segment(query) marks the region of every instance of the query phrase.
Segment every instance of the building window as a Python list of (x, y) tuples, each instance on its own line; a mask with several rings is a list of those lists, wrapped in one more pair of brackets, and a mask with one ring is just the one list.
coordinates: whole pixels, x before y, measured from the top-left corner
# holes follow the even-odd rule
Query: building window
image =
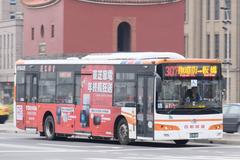
[(10, 12), (10, 19), (15, 19), (15, 12)]
[(0, 35), (0, 49), (2, 49), (2, 35)]
[(9, 64), (10, 60), (10, 56), (11, 55), (7, 54), (7, 69), (11, 68), (10, 67), (10, 62)]
[[(6, 47), (6, 35), (3, 35), (3, 49), (7, 48)], [(4, 49), (4, 51), (5, 51), (5, 50)]]
[(3, 62), (2, 57), (2, 35), (0, 35), (0, 69), (2, 69), (2, 60)]
[(35, 32), (34, 28), (31, 28), (31, 39), (34, 40), (34, 33), (35, 35), (34, 31)]
[(40, 29), (41, 38), (44, 38), (44, 34), (45, 30), (44, 32), (44, 27), (45, 26), (41, 25), (41, 31)]
[(211, 18), (211, 2), (210, 1), (212, 0), (207, 0), (207, 20), (210, 20)]
[(16, 5), (16, 0), (9, 0), (9, 4), (12, 5)]
[(224, 14), (225, 20), (229, 19), (230, 21), (231, 17), (231, 0), (225, 0), (225, 5), (227, 9), (225, 13), (224, 11)]
[(3, 38), (3, 69), (6, 69), (6, 55), (5, 57), (6, 53), (6, 35), (4, 35)]
[(185, 7), (184, 18), (185, 22), (188, 22), (188, 12), (189, 0), (186, 0), (185, 3)]
[(7, 53), (6, 51), (7, 55), (7, 63), (6, 66), (8, 70), (10, 67), (10, 56), (9, 52), (10, 46), (10, 36), (8, 33), (7, 38)]
[(55, 26), (53, 25), (51, 25), (51, 36), (52, 38), (55, 37)]
[(184, 36), (185, 48), (185, 57), (188, 57), (188, 35), (186, 35)]
[(119, 24), (117, 34), (118, 46), (117, 44), (118, 48), (118, 52), (130, 52), (131, 50), (131, 26), (130, 24), (126, 22), (123, 22)]
[(210, 45), (211, 47), (210, 42), (210, 34), (207, 34), (207, 42), (206, 40), (207, 45), (206, 43), (207, 49), (207, 58), (210, 58)]
[[(227, 45), (229, 48), (229, 59), (231, 59), (231, 34), (229, 34), (229, 37), (228, 36), (226, 33), (224, 36), (224, 47), (225, 45), (224, 50), (224, 58), (227, 59)], [(228, 42), (228, 37), (229, 39), (229, 40)]]
[(214, 37), (215, 43), (214, 41), (215, 45), (215, 58), (219, 58), (219, 51), (220, 47), (219, 44), (220, 38), (219, 34), (215, 34)]
[(219, 0), (215, 0), (215, 20), (219, 20), (220, 18), (220, 1)]
[(10, 47), (10, 35), (8, 33), (7, 38), (7, 49), (11, 48)]
[(11, 34), (11, 47), (13, 50), (14, 40), (14, 36), (15, 35)]
[(231, 100), (231, 95), (232, 97), (231, 90), (232, 92), (231, 88), (232, 82), (230, 76), (229, 78), (229, 100)]
[(14, 63), (13, 50), (14, 40), (14, 36), (15, 35), (11, 34), (11, 50), (10, 48), (11, 56), (11, 63), (10, 61), (11, 65), (11, 69), (15, 68), (14, 67)]

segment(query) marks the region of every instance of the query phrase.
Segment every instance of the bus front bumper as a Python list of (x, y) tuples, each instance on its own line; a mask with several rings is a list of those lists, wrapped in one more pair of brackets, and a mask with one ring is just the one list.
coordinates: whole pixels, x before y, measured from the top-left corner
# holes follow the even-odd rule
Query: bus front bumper
[(223, 137), (223, 131), (216, 130), (216, 131), (201, 132), (201, 131), (184, 132), (175, 131), (169, 132), (155, 132), (155, 136), (154, 137), (155, 140), (175, 140), (196, 139), (219, 139)]

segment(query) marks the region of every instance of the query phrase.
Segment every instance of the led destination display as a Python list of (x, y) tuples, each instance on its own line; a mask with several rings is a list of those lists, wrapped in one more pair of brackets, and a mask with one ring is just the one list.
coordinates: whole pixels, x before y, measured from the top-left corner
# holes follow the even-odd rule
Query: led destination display
[(168, 78), (175, 77), (216, 77), (219, 75), (220, 71), (219, 65), (215, 64), (165, 64), (167, 65), (163, 65), (163, 70), (162, 72), (164, 77), (170, 77)]

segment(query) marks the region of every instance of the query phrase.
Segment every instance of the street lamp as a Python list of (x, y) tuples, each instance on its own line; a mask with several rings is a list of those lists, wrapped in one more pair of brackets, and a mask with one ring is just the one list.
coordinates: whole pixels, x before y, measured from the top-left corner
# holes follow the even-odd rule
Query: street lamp
[(224, 13), (226, 16), (224, 20), (222, 21), (224, 25), (223, 27), (222, 27), (226, 34), (226, 40), (227, 38), (226, 47), (226, 55), (227, 53), (226, 61), (223, 63), (227, 65), (226, 82), (226, 89), (227, 93), (226, 98), (226, 103), (229, 103), (230, 93), (229, 95), (230, 91), (230, 83), (229, 79), (230, 77), (229, 75), (231, 62), (230, 61), (230, 46), (231, 48), (230, 43), (230, 26), (228, 25), (231, 25), (231, 21), (229, 12), (229, 8), (225, 7), (221, 7), (221, 8), (224, 12)]

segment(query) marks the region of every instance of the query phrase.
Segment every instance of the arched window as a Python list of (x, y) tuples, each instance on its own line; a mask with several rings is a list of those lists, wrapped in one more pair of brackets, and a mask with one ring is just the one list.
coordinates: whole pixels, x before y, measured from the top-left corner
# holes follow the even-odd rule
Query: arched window
[(121, 52), (130, 52), (131, 50), (131, 28), (130, 24), (126, 22), (123, 22), (119, 24), (118, 28), (118, 32), (117, 36), (118, 40), (118, 51)]
[(40, 29), (41, 37), (42, 39), (44, 36), (44, 27), (45, 26), (41, 25), (41, 31)]

